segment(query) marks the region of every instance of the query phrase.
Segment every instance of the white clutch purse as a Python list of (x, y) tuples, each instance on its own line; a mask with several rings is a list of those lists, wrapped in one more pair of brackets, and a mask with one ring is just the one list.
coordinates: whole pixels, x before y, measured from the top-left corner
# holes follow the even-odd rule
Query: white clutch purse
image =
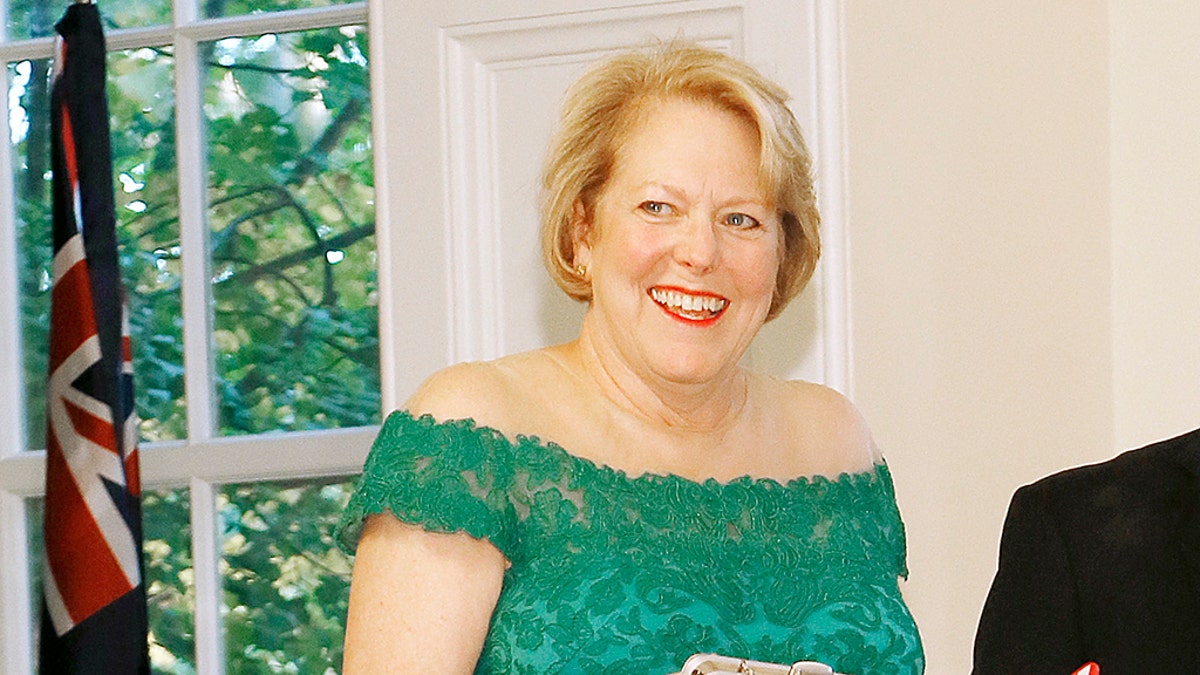
[(686, 660), (680, 672), (674, 675), (735, 675), (739, 674), (752, 675), (837, 675), (830, 666), (818, 662), (804, 661), (789, 664), (768, 663), (712, 654), (694, 654)]

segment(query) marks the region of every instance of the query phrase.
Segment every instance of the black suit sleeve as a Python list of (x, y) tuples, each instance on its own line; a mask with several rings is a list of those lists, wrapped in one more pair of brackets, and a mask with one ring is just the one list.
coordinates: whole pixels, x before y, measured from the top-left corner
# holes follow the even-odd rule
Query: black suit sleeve
[(1002, 534), (998, 569), (983, 610), (974, 645), (974, 675), (1067, 675), (1083, 663), (1079, 612), (1070, 560), (1052, 513), (1038, 485), (1019, 489), (1012, 499)]

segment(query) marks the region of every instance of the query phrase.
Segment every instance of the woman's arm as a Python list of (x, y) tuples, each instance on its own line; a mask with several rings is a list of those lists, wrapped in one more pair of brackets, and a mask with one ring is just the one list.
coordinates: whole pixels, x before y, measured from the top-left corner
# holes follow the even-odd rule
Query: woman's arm
[(494, 545), (462, 533), (447, 534), (430, 532), (418, 526), (404, 523), (388, 514), (378, 514), (366, 520), (357, 548), (349, 602), (343, 668), (343, 674), (408, 672), (471, 673), (477, 661), (502, 584), (506, 560)]

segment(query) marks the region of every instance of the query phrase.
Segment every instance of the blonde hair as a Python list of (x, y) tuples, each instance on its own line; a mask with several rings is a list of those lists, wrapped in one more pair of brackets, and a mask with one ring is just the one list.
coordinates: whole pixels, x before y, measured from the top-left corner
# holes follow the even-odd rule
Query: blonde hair
[(574, 83), (566, 95), (557, 131), (550, 146), (542, 177), (541, 242), (544, 262), (555, 283), (574, 300), (591, 301), (591, 283), (574, 267), (576, 208), (577, 202), (589, 213), (612, 172), (618, 150), (657, 100), (680, 99), (713, 104), (746, 120), (756, 128), (760, 141), (760, 179), (780, 214), (783, 227), (783, 249), (768, 320), (777, 316), (812, 277), (820, 253), (819, 222), (810, 158), (798, 124), (786, 105), (787, 93), (745, 63), (733, 57), (695, 44), (677, 41), (622, 53), (603, 61)]

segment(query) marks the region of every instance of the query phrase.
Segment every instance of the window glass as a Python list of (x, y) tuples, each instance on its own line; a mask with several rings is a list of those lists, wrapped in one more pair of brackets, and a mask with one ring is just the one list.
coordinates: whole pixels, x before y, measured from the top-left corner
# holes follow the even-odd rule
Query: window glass
[[(143, 561), (145, 566), (151, 667), (154, 673), (177, 675), (194, 674), (195, 592), (191, 550), (191, 538), (188, 489), (148, 491), (143, 493)], [(26, 500), (27, 525), (31, 592), (32, 655), (36, 661), (38, 651), (42, 581), (42, 522), (44, 501), (41, 497)]]
[(351, 560), (334, 545), (333, 532), (353, 486), (348, 482), (329, 483), (259, 483), (224, 486), (217, 496), (222, 548), (221, 575), (224, 586), (224, 623), (227, 673), (340, 673), (343, 636), (351, 569)]
[[(185, 436), (179, 261), (179, 237), (174, 140), (173, 59), (169, 48), (147, 48), (109, 53), (107, 65), (115, 202), (122, 271), (128, 296), (135, 378), (135, 393), (142, 435), (147, 440), (179, 439)], [(8, 64), (9, 125), (15, 187), (15, 219), (18, 244), (22, 347), (25, 389), (27, 450), (45, 447), (44, 407), (50, 298), (50, 265), (52, 245), (48, 60), (27, 60)]]
[(19, 297), (26, 436), (25, 450), (45, 448), (45, 387), (48, 366), (47, 337), (49, 323), (51, 240), (51, 210), (49, 92), (50, 60), (25, 60), (6, 65), (9, 114), (9, 135), (14, 183), (14, 219), (17, 244)]
[(32, 652), (36, 660), (40, 643), (40, 609), (42, 592), (43, 540), (42, 526), (44, 511), (44, 499), (39, 497), (26, 499), (25, 504), (27, 547), (29, 554), (27, 558), (30, 590), (30, 624), (33, 634), (31, 638)]
[[(63, 15), (73, 0), (0, 0), (7, 3), (7, 15), (6, 36), (9, 41), (13, 41), (54, 35), (54, 25)], [(101, 0), (98, 5), (105, 30), (171, 24), (171, 0)]]
[(350, 4), (358, 0), (202, 0), (201, 5), (202, 16), (206, 18), (212, 18), (262, 13), (285, 10), (328, 7), (338, 5)]
[(174, 59), (170, 48), (162, 47), (111, 53), (108, 59), (109, 98), (114, 169), (114, 190), (123, 277), (129, 300), (128, 307), (133, 355), (134, 386), (142, 438), (149, 441), (180, 439), (186, 437), (181, 296), (180, 243), (176, 167), (173, 81)]
[(219, 435), (228, 435), (376, 424), (380, 415), (373, 189), (365, 28), (350, 26), (302, 32), (228, 39), (202, 44), (202, 62), (208, 65), (204, 98), (206, 129), (213, 316)]
[(154, 672), (178, 675), (190, 675), (195, 672), (195, 610), (196, 598), (192, 557), (192, 535), (190, 524), (189, 490), (181, 489), (143, 492), (143, 559), (146, 567), (147, 599), (151, 665)]

